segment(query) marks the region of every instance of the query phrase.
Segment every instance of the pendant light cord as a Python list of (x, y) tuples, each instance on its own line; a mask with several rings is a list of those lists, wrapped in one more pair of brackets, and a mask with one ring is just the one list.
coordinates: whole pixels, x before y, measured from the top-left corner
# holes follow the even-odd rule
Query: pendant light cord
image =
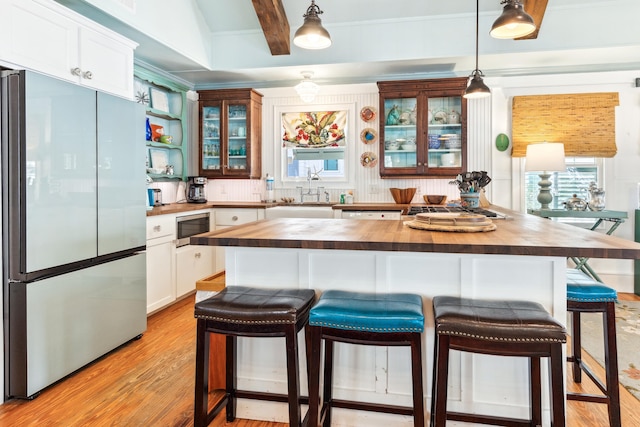
[(476, 37), (475, 35), (476, 41), (476, 46), (475, 59), (476, 59), (475, 63), (476, 67), (475, 66), (476, 71), (479, 71), (478, 61), (478, 57), (479, 41), (478, 42), (479, 34), (479, 0), (477, 0), (476, 3)]

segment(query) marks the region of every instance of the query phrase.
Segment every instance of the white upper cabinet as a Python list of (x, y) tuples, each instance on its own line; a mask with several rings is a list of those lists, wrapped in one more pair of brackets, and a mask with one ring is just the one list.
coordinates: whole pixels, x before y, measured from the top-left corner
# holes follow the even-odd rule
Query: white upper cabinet
[(30, 69), (98, 90), (133, 100), (133, 52), (137, 44), (83, 17), (51, 0), (0, 0), (1, 7), (3, 11), (0, 15), (0, 60), (17, 67)]

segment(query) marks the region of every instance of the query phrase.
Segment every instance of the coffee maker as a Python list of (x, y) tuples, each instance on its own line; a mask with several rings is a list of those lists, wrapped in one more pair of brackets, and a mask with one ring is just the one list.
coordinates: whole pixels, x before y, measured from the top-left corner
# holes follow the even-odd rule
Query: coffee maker
[(187, 203), (206, 203), (207, 201), (205, 190), (205, 186), (207, 182), (207, 177), (191, 176), (193, 177), (188, 177), (187, 186)]

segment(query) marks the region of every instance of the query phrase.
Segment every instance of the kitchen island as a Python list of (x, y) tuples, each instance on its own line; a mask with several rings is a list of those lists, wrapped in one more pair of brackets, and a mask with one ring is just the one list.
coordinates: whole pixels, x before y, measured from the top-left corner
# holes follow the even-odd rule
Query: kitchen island
[[(426, 409), (430, 407), (433, 345), (433, 318), (431, 299), (437, 295), (453, 295), (466, 297), (523, 299), (540, 302), (558, 321), (566, 322), (566, 257), (640, 259), (640, 244), (611, 236), (509, 211), (507, 220), (496, 220), (496, 231), (476, 233), (433, 232), (408, 228), (403, 221), (328, 219), (277, 219), (260, 221), (193, 237), (191, 244), (226, 246), (226, 286), (241, 285), (272, 287), (311, 288), (319, 291), (334, 289), (379, 292), (414, 292), (423, 296), (425, 313), (424, 364)], [(492, 414), (513, 417), (526, 417), (528, 413), (528, 377), (526, 360), (454, 352), (450, 362), (449, 399), (448, 405), (451, 410)], [(334, 373), (335, 398), (364, 399), (380, 403), (409, 405), (411, 400), (409, 352), (405, 349), (341, 345), (336, 348)], [(248, 340), (239, 344), (239, 386), (257, 390), (286, 390), (284, 359), (280, 342)], [(411, 418), (335, 409), (334, 416), (335, 425), (411, 425)], [(238, 417), (286, 421), (286, 410), (274, 404), (250, 401), (240, 401)], [(548, 413), (548, 398), (542, 400)]]

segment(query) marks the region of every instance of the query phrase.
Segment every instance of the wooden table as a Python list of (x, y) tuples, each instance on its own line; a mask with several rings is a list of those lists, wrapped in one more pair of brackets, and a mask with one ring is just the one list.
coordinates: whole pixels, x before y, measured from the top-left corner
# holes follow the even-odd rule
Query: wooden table
[[(596, 220), (590, 228), (593, 232), (604, 222), (612, 223), (606, 231), (606, 235), (612, 235), (615, 230), (623, 223), (628, 216), (626, 211), (616, 211), (608, 210), (596, 211), (586, 210), (582, 211), (570, 210), (558, 210), (547, 209), (543, 210), (530, 210), (529, 213), (535, 215), (545, 218), (571, 218), (592, 219)], [(569, 258), (574, 262), (575, 268), (580, 270), (599, 282), (603, 282), (588, 263), (589, 257), (584, 257), (570, 256)]]
[[(260, 221), (191, 237), (191, 244), (226, 246), (226, 286), (245, 285), (263, 287), (308, 288), (317, 290), (340, 289), (375, 292), (410, 292), (422, 295), (425, 315), (425, 330), (423, 344), (426, 408), (430, 408), (432, 360), (434, 332), (431, 299), (437, 295), (498, 299), (519, 299), (539, 302), (561, 323), (566, 323), (566, 256), (584, 257), (640, 259), (640, 244), (612, 236), (558, 223), (534, 216), (491, 207), (508, 214), (509, 220), (496, 220), (497, 231), (478, 233), (435, 232), (411, 229), (401, 221), (332, 219), (277, 219)], [(527, 417), (529, 409), (527, 364), (525, 360), (457, 353), (450, 362), (450, 388), (448, 406), (453, 411), (471, 411), (513, 417)], [(334, 360), (335, 398), (361, 399), (382, 404), (411, 404), (411, 373), (408, 355), (402, 349), (344, 345), (338, 348)], [(239, 343), (239, 384), (253, 390), (277, 390), (286, 392), (286, 375), (280, 343), (248, 341)], [(286, 421), (286, 407), (274, 408), (258, 402), (244, 401), (238, 407), (240, 418)], [(376, 414), (367, 414), (367, 426), (410, 425), (410, 421)], [(335, 411), (335, 423), (350, 425), (362, 425), (353, 411)]]

